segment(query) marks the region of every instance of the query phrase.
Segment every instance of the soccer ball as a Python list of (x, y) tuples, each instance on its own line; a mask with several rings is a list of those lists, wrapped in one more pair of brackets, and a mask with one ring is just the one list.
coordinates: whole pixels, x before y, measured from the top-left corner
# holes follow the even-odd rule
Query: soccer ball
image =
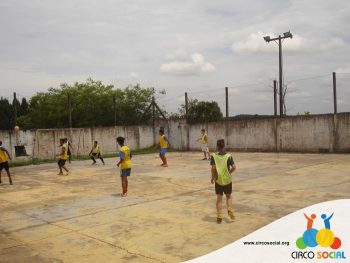
[(20, 129), (19, 126), (16, 125), (14, 128), (15, 133), (16, 132), (19, 132)]

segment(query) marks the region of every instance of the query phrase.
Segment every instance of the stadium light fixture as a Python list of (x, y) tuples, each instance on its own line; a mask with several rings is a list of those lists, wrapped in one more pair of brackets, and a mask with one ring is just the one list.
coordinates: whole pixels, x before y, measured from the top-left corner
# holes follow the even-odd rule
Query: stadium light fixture
[(291, 38), (293, 38), (293, 36), (291, 32), (289, 31), (283, 33), (283, 36), (279, 35), (278, 37), (272, 38), (269, 36), (264, 36), (263, 39), (268, 43), (272, 41), (274, 41), (278, 44), (279, 48), (279, 80), (280, 100), (280, 117), (283, 117), (283, 76), (282, 78), (283, 74), (282, 55), (282, 39)]
[(293, 36), (290, 31), (283, 33), (285, 39), (286, 38), (293, 38)]
[(270, 42), (270, 36), (266, 36), (264, 37), (263, 37), (266, 42)]

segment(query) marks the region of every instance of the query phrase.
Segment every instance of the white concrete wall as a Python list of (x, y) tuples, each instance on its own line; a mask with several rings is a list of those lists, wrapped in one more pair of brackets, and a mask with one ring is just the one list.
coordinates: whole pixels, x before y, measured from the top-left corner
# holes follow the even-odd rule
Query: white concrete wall
[(333, 122), (333, 115), (318, 115), (314, 116), (310, 116), (292, 117), (282, 120), (279, 124), (278, 130), (280, 142), (280, 146), (283, 151), (306, 152), (318, 152), (327, 151), (332, 152), (334, 149)]
[(337, 131), (335, 137), (336, 135), (336, 147), (338, 152), (345, 152), (349, 153), (350, 151), (350, 114), (338, 114), (338, 115), (336, 119), (336, 125)]
[(209, 146), (212, 151), (216, 149), (216, 140), (225, 139), (228, 148), (239, 151), (257, 151), (312, 152), (350, 152), (350, 113), (343, 113), (336, 116), (331, 114), (325, 115), (297, 116), (292, 117), (249, 120), (227, 121), (189, 125), (183, 120), (160, 121), (156, 123), (155, 134), (153, 134), (153, 126), (123, 126), (90, 128), (56, 129), (21, 131), (17, 133), (10, 131), (0, 131), (0, 139), (13, 156), (15, 155), (14, 145), (24, 145), (29, 156), (16, 158), (20, 159), (32, 158), (47, 159), (53, 159), (58, 151), (59, 138), (67, 137), (71, 140), (74, 148), (73, 155), (87, 155), (91, 149), (94, 140), (98, 141), (103, 153), (113, 153), (117, 152), (116, 136), (122, 136), (126, 138), (126, 143), (133, 151), (149, 147), (158, 142), (158, 131), (160, 126), (165, 127), (165, 133), (168, 137), (173, 148), (180, 150), (197, 150), (201, 149), (201, 142), (196, 140), (201, 137), (201, 129), (205, 128), (209, 137)]
[[(296, 152), (350, 152), (350, 113), (342, 113), (335, 116), (333, 114), (302, 116), (285, 117), (281, 119), (277, 118), (230, 121), (225, 121), (191, 125), (181, 124), (184, 121), (174, 122), (170, 122), (171, 135), (169, 139), (174, 142), (173, 145), (175, 149), (185, 149), (187, 142), (187, 126), (189, 130), (189, 150), (200, 150), (201, 144), (196, 139), (200, 137), (200, 132), (202, 128), (206, 129), (209, 139), (209, 146), (211, 150), (215, 150), (217, 139), (225, 139), (228, 148), (239, 151), (273, 151)], [(180, 133), (180, 127), (182, 128)]]
[[(3, 146), (6, 147), (14, 158), (19, 160), (31, 158), (46, 159), (54, 159), (59, 150), (58, 146), (60, 138), (68, 137), (74, 147), (73, 155), (87, 155), (90, 151), (94, 140), (98, 140), (102, 153), (115, 153), (118, 151), (116, 137), (121, 136), (126, 137), (126, 144), (133, 150), (137, 150), (153, 146), (153, 131), (152, 127), (144, 126), (135, 126), (119, 127), (80, 128), (68, 129), (43, 129), (23, 131), (16, 133), (12, 131), (0, 131), (0, 139), (3, 143)], [(15, 145), (21, 145), (25, 146), (28, 157), (15, 157)]]

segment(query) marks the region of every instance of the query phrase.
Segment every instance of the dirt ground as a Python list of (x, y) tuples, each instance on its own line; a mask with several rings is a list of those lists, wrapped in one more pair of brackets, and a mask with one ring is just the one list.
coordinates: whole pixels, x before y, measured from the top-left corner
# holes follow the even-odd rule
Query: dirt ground
[(235, 153), (233, 156), (239, 170), (234, 174), (233, 199), (236, 218), (233, 222), (226, 217), (221, 225), (216, 225), (215, 198), (214, 188), (210, 183), (210, 162), (201, 160), (202, 153), (168, 153), (169, 168), (159, 168), (160, 162), (156, 154), (134, 156), (132, 174), (129, 180), (129, 194), (126, 198), (117, 196), (121, 189), (120, 180), (115, 158), (106, 159), (106, 166), (99, 163), (93, 166), (90, 161), (74, 161), (70, 166), (72, 173), (68, 176), (58, 176), (56, 164), (50, 164), (13, 168), (14, 186), (8, 184), (7, 176), (3, 173), (0, 191), (0, 262), (179, 262), (200, 256), (222, 247), (287, 214), (306, 206), (324, 201), (350, 197), (350, 155), (321, 154)]

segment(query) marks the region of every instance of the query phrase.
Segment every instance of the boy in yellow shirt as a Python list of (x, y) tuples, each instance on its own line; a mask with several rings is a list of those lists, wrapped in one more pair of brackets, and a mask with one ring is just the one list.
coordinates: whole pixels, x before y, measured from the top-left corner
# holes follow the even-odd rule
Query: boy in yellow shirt
[(9, 168), (8, 160), (11, 160), (11, 157), (9, 153), (6, 148), (2, 146), (2, 141), (0, 141), (0, 185), (1, 183), (1, 173), (4, 168), (7, 174), (9, 179), (9, 182), (12, 186), (13, 184)]
[(117, 139), (118, 145), (119, 143), (120, 149), (119, 154), (120, 160), (117, 164), (118, 167), (120, 167), (120, 174), (122, 186), (122, 191), (121, 196), (125, 197), (126, 195), (127, 197), (128, 187), (128, 178), (131, 174), (131, 165), (132, 167), (131, 160), (132, 156), (130, 150), (128, 146), (124, 145), (125, 140), (126, 139), (122, 137), (118, 137)]
[(233, 220), (234, 218), (232, 200), (231, 193), (232, 195), (232, 173), (236, 170), (236, 166), (231, 155), (225, 152), (225, 143), (223, 139), (217, 141), (217, 149), (218, 153), (212, 154), (211, 161), (211, 175), (212, 173), (211, 182), (213, 185), (215, 181), (215, 190), (217, 197), (216, 205), (217, 213), (217, 223), (221, 225), (222, 219), (222, 205), (223, 193), (225, 193), (228, 216)]
[(159, 146), (160, 150), (159, 155), (162, 161), (161, 167), (168, 167), (167, 159), (165, 155), (166, 155), (167, 149), (170, 145), (169, 141), (168, 140), (164, 134), (164, 129), (162, 126), (159, 131), (159, 136), (160, 134), (159, 141)]
[(201, 130), (201, 138), (197, 139), (197, 141), (201, 141), (202, 147), (202, 151), (204, 155), (204, 158), (201, 160), (207, 160), (207, 153), (208, 155), (208, 159), (209, 161), (211, 159), (210, 154), (210, 153), (208, 145), (208, 137), (204, 128), (202, 129)]
[(105, 164), (103, 158), (102, 159), (100, 148), (97, 141), (94, 141), (94, 143), (93, 147), (90, 152), (89, 155), (90, 157), (93, 161), (92, 165), (96, 164), (95, 156), (96, 157), (98, 157), (102, 162), (104, 166)]
[(63, 175), (63, 173), (62, 169), (64, 169), (66, 172), (65, 176), (69, 174), (69, 170), (65, 167), (66, 160), (68, 159), (68, 148), (67, 144), (66, 144), (64, 139), (61, 138), (59, 147), (61, 147), (61, 152), (56, 156), (59, 156), (58, 165), (60, 172), (59, 171), (58, 175)]

